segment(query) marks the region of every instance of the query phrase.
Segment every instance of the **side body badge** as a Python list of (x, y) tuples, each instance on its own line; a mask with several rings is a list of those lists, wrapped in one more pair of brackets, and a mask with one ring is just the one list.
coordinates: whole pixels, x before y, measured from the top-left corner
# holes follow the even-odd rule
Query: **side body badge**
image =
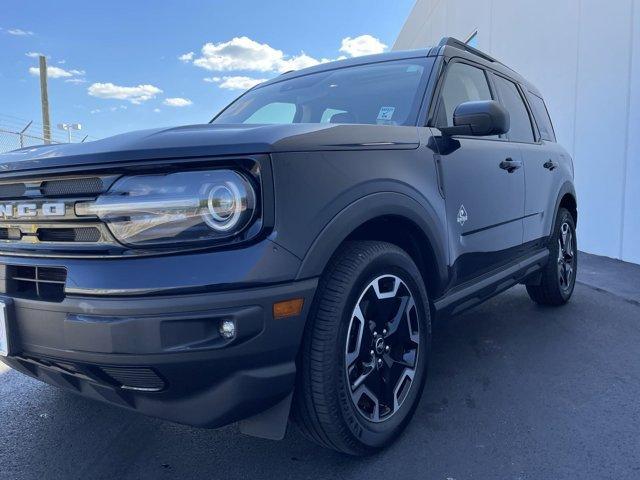
[(464, 224), (468, 219), (468, 215), (464, 205), (461, 205), (457, 215), (457, 221), (462, 227)]

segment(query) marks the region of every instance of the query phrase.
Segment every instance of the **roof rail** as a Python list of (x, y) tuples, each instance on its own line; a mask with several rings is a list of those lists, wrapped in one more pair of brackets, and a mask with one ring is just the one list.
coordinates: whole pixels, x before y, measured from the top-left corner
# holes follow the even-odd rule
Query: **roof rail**
[(451, 37), (443, 37), (438, 45), (439, 47), (450, 46), (470, 53), (480, 57), (486, 60), (491, 62), (500, 63), (499, 61), (485, 53), (477, 49), (472, 47), (465, 43), (455, 38)]

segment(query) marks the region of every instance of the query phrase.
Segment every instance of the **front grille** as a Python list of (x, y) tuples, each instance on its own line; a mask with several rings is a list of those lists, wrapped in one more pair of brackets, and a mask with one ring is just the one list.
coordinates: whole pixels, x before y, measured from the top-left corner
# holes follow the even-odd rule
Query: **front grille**
[(15, 183), (13, 184), (8, 184), (0, 185), (0, 198), (15, 198), (24, 196), (26, 189), (26, 185), (23, 183)]
[(103, 372), (123, 389), (146, 391), (161, 391), (165, 386), (165, 382), (153, 369), (145, 367), (99, 367)]
[(103, 180), (98, 177), (66, 179), (44, 181), (41, 185), (40, 190), (43, 196), (49, 197), (83, 195), (96, 195), (100, 193), (104, 190)]
[(0, 240), (20, 240), (22, 235), (20, 229), (18, 228), (0, 228)]
[(13, 265), (5, 265), (5, 269), (6, 293), (14, 297), (54, 302), (61, 302), (65, 296), (66, 269), (59, 267), (48, 267)]
[(107, 191), (119, 175), (109, 174), (94, 174), (83, 177), (73, 177), (63, 176), (0, 182), (0, 243), (0, 251), (12, 254), (29, 255), (33, 252), (40, 256), (54, 256), (59, 254), (86, 255), (100, 255), (124, 248), (113, 237), (105, 224), (95, 217), (78, 216), (75, 211), (75, 204), (94, 200), (99, 195)]
[(79, 227), (75, 228), (42, 228), (38, 229), (38, 239), (42, 242), (79, 242), (88, 243), (97, 242), (101, 239), (101, 234), (99, 229), (95, 227)]
[[(100, 241), (101, 237), (101, 231), (96, 227), (75, 227), (73, 228), (39, 228), (37, 231), (37, 239), (41, 242), (73, 242), (92, 243)], [(23, 237), (20, 228), (8, 228), (0, 227), (0, 240), (19, 240)]]
[(28, 197), (30, 198), (43, 196), (48, 197), (59, 197), (80, 195), (81, 196), (91, 196), (101, 194), (105, 189), (105, 183), (103, 178), (99, 177), (85, 177), (81, 178), (64, 178), (40, 181), (29, 181), (0, 184), (0, 199), (14, 199)]

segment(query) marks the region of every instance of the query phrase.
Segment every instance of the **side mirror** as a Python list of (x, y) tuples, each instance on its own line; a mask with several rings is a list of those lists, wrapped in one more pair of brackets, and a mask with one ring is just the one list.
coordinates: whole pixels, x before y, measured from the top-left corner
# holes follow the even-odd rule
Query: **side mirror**
[(486, 101), (471, 101), (462, 103), (456, 107), (453, 117), (454, 126), (440, 128), (441, 132), (447, 136), (459, 135), (482, 136), (503, 134), (509, 131), (510, 125), (510, 119), (508, 111), (503, 108), (498, 102), (491, 100)]

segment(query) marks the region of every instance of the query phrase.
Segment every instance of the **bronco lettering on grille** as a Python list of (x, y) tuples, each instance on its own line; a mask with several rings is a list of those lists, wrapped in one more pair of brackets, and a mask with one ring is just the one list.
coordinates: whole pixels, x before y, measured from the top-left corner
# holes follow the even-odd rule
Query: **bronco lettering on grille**
[(66, 212), (66, 205), (61, 202), (51, 202), (47, 203), (42, 203), (39, 207), (37, 204), (33, 203), (9, 204), (11, 203), (0, 204), (0, 219), (16, 218), (31, 217), (49, 217), (64, 216)]

